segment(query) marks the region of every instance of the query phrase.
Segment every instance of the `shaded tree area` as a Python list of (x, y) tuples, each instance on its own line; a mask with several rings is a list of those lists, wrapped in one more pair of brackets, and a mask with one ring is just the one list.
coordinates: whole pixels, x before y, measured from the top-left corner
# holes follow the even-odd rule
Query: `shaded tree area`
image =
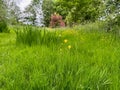
[(47, 25), (48, 27), (48, 22), (50, 19), (50, 15), (55, 12), (56, 12), (61, 15), (62, 15), (62, 16), (65, 21), (67, 25), (71, 26), (72, 24), (79, 23), (83, 23), (88, 21), (92, 21), (93, 22), (98, 19), (98, 18), (100, 14), (100, 9), (102, 8), (100, 8), (102, 4), (101, 0), (68, 0), (70, 1), (66, 0), (44, 0), (43, 3), (43, 7), (44, 15), (45, 19), (44, 19), (46, 27)]
[(114, 31), (118, 33), (119, 28), (120, 24), (120, 0), (104, 0), (104, 15), (106, 18), (106, 23), (107, 21), (106, 27), (107, 31)]
[(5, 17), (6, 13), (5, 6), (4, 2), (1, 0), (0, 1), (0, 20), (7, 18)]
[[(100, 20), (100, 18), (104, 19), (106, 22), (106, 26), (107, 30), (110, 30), (114, 28), (115, 27), (120, 26), (120, 0), (32, 0), (31, 4), (27, 7), (26, 8), (24, 12), (23, 13), (25, 14), (21, 14), (20, 8), (17, 6), (15, 1), (13, 0), (0, 0), (0, 15), (1, 13), (0, 18), (3, 19), (4, 19), (4, 21), (7, 21), (7, 23), (15, 25), (15, 24), (19, 24), (20, 19), (22, 23), (25, 22), (29, 22), (29, 24), (39, 26), (44, 24), (46, 27), (50, 26), (50, 19), (52, 14), (56, 12), (57, 14), (61, 15), (63, 19), (66, 24), (66, 25), (71, 26), (78, 24), (85, 24), (90, 22), (94, 22), (98, 20)], [(6, 19), (7, 17), (7, 20), (5, 20)], [(42, 11), (41, 9), (42, 7)]]
[(55, 12), (57, 11), (54, 10), (54, 6), (55, 4), (53, 0), (43, 0), (43, 5), (42, 6), (44, 18), (44, 22), (45, 26), (49, 26), (50, 22), (51, 15)]
[(6, 20), (7, 22), (6, 13), (6, 8), (4, 2), (1, 0), (0, 1), (0, 32), (8, 32), (7, 24)]

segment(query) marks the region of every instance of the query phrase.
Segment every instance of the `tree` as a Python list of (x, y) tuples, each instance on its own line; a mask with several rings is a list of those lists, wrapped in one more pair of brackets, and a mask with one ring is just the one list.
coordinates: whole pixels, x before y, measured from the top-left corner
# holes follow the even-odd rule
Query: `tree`
[(43, 26), (43, 20), (44, 16), (43, 18), (42, 4), (43, 1), (41, 0), (33, 0), (31, 4), (26, 8), (25, 12), (30, 14), (31, 15), (24, 18), (26, 19), (31, 22), (32, 22), (33, 25), (39, 26)]
[(24, 13), (25, 13), (24, 17), (25, 15), (24, 19), (29, 22), (33, 25), (37, 24), (36, 23), (36, 14), (35, 9), (34, 9), (32, 4), (31, 4), (25, 9)]
[(12, 0), (4, 0), (4, 2), (6, 6), (7, 14), (7, 19), (8, 17), (9, 24), (18, 24), (19, 20), (20, 16), (19, 18), (21, 12), (19, 7), (17, 5), (16, 1)]
[(45, 26), (49, 26), (50, 18), (51, 16), (54, 12), (54, 4), (53, 0), (43, 0), (42, 8), (43, 12), (44, 19), (42, 20), (44, 20), (44, 24)]
[(8, 29), (6, 19), (6, 11), (4, 2), (1, 0), (0, 1), (0, 32), (8, 32)]
[(88, 21), (93, 21), (93, 22), (98, 19), (100, 12), (99, 13), (100, 9), (101, 8), (99, 8), (102, 2), (100, 1), (102, 0), (68, 0), (70, 1), (66, 0), (57, 0), (55, 3), (55, 8), (56, 12), (60, 13), (63, 17), (64, 18), (66, 19), (66, 22), (79, 23), (85, 22)]
[(107, 31), (113, 30), (115, 28), (116, 31), (118, 28), (116, 30), (116, 27), (120, 26), (120, 0), (103, 0), (105, 8), (104, 9), (104, 13), (105, 11), (104, 16), (106, 16), (107, 26), (106, 24), (107, 28)]
[(6, 18), (6, 12), (5, 5), (3, 1), (4, 0), (0, 0), (0, 20), (2, 20)]

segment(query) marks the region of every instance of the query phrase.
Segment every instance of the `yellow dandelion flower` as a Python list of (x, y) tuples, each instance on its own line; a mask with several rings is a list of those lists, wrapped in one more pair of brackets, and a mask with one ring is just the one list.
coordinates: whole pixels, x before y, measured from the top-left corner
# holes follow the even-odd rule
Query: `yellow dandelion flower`
[(66, 39), (65, 38), (64, 43), (67, 43), (69, 41)]
[(70, 45), (68, 45), (68, 49), (71, 49), (72, 46)]

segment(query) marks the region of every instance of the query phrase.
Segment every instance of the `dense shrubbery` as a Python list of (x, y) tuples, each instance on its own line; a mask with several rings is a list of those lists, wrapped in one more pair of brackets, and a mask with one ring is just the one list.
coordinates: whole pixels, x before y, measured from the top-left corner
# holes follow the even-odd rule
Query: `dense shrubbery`
[(0, 0), (0, 32), (9, 32), (7, 25), (6, 14), (6, 8), (4, 3), (3, 0)]
[(106, 25), (105, 23), (106, 29), (109, 33), (110, 31), (111, 33), (111, 31), (115, 33), (119, 33), (120, 35), (120, 28), (119, 30), (120, 24), (120, 1), (118, 0), (108, 0), (104, 1), (104, 10), (103, 8), (104, 12), (104, 15), (102, 16), (104, 16), (106, 20)]
[(106, 22), (106, 27), (107, 31), (117, 32), (115, 33), (117, 33), (119, 29), (120, 31), (119, 26), (120, 28), (120, 16), (118, 16), (114, 18), (108, 18)]
[(58, 14), (54, 13), (55, 14), (51, 15), (50, 27), (65, 27), (65, 23), (62, 19), (62, 16)]
[(0, 32), (9, 32), (6, 21), (2, 20), (0, 20)]
[(63, 18), (63, 20), (65, 20), (67, 24), (67, 25), (71, 26), (72, 24), (79, 23), (79, 24), (87, 21), (91, 21), (93, 22), (98, 19), (100, 13), (99, 9), (100, 10), (101, 1), (100, 0), (94, 1), (86, 0), (82, 1), (84, 0), (68, 0), (70, 1), (66, 0), (58, 0), (54, 1), (50, 0), (44, 0), (43, 4), (44, 20), (46, 26), (49, 26), (50, 17), (53, 12), (56, 12), (60, 14)]
[(42, 4), (44, 18), (44, 22), (45, 26), (49, 26), (49, 25), (51, 14), (55, 12), (53, 8), (54, 8), (54, 4), (53, 0), (43, 0), (43, 6)]

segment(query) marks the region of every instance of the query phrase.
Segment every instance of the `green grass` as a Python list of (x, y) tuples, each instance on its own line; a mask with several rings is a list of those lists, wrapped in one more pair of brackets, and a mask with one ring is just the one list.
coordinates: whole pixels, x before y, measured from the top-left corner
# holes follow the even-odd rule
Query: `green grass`
[(19, 44), (24, 44), (25, 46), (25, 44), (29, 46), (36, 45), (43, 45), (43, 44), (48, 46), (49, 44), (49, 46), (56, 43), (57, 45), (61, 40), (57, 32), (56, 31), (52, 32), (47, 30), (48, 29), (42, 28), (37, 28), (29, 26), (25, 26), (27, 27), (23, 27), (21, 31), (21, 29), (18, 29), (16, 32), (16, 43)]
[[(9, 33), (0, 33), (0, 90), (120, 90), (120, 73), (119, 75), (120, 69), (120, 42), (119, 38), (114, 36), (113, 34), (104, 32), (102, 31), (101, 33), (100, 28), (99, 28), (87, 26), (85, 25), (86, 26), (82, 26), (71, 28), (67, 28), (60, 30), (61, 29), (53, 30), (53, 31), (48, 29), (46, 32), (47, 32), (46, 36), (43, 35), (44, 30), (40, 31), (41, 29), (40, 30), (36, 28), (39, 31), (32, 31), (33, 33), (32, 34), (36, 39), (34, 39), (30, 38), (31, 34), (28, 35), (29, 31), (26, 33), (26, 29), (22, 29), (22, 32), (18, 32), (17, 36), (16, 33), (11, 30), (11, 32)], [(32, 43), (31, 41), (33, 41), (39, 38), (38, 42), (36, 41)], [(44, 39), (44, 43), (40, 41)], [(27, 40), (30, 41), (31, 44), (28, 43)], [(64, 40), (68, 40), (65, 44)], [(69, 49), (68, 46), (72, 46)], [(11, 27), (11, 29), (15, 29), (13, 28)]]

